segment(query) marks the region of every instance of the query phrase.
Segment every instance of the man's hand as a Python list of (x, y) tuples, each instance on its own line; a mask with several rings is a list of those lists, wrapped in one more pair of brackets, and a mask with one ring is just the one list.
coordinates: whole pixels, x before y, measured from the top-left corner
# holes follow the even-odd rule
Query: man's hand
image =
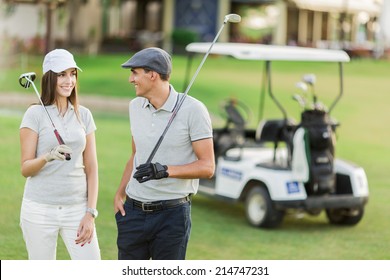
[(146, 181), (154, 179), (154, 180), (158, 179), (167, 178), (169, 175), (167, 171), (168, 167), (166, 165), (162, 165), (159, 163), (144, 163), (146, 164), (142, 164), (135, 168), (138, 170), (134, 173), (133, 177), (140, 183), (146, 182)]

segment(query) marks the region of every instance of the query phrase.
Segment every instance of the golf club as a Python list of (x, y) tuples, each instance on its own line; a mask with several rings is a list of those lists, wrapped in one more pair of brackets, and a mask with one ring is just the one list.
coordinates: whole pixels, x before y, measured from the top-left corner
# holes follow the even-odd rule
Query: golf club
[(313, 99), (313, 104), (315, 105), (317, 102), (317, 95), (316, 97), (314, 89), (314, 85), (316, 82), (316, 78), (315, 74), (306, 74), (302, 77), (302, 81), (307, 84), (310, 85), (312, 93)]
[(304, 109), (308, 107), (307, 96), (308, 87), (307, 84), (301, 81), (296, 83), (296, 87), (302, 91), (302, 93), (300, 94), (295, 94), (293, 97), (293, 99), (299, 102)]
[[(35, 80), (36, 76), (37, 75), (33, 72), (29, 72), (20, 75), (19, 80), (20, 85), (25, 88), (29, 88), (32, 85), (41, 105), (46, 113), (46, 114), (54, 129), (54, 133), (60, 145), (65, 144), (62, 138), (58, 132), (45, 106), (42, 101), (38, 91), (33, 81)], [(70, 160), (71, 158), (70, 154), (65, 153), (65, 156), (66, 160)]]
[(305, 108), (306, 107), (306, 103), (302, 97), (302, 96), (298, 94), (294, 94), (293, 97), (293, 99), (297, 101), (302, 108)]
[(305, 93), (307, 92), (308, 88), (306, 83), (302, 82), (297, 82), (296, 85), (296, 87), (300, 89)]
[(221, 33), (224, 27), (227, 22), (237, 23), (241, 21), (241, 16), (240, 16), (236, 14), (229, 14), (225, 16), (223, 24), (212, 42), (208, 50), (204, 56), (193, 77), (192, 78), (179, 102), (175, 108), (162, 134), (157, 142), (148, 159), (147, 159), (146, 163), (151, 163), (152, 160), (157, 151), (161, 144), (169, 128), (177, 114), (177, 113), (181, 107), (190, 89), (202, 67), (209, 54), (211, 50)]

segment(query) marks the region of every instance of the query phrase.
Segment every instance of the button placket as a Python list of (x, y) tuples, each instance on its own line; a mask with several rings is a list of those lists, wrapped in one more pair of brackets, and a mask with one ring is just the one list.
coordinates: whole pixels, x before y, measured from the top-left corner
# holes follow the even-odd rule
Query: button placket
[(152, 118), (151, 127), (154, 128), (155, 126), (155, 122), (156, 112), (152, 113)]
[(62, 133), (60, 133), (65, 143), (67, 143), (67, 142), (69, 138), (69, 131), (68, 126), (70, 116), (70, 112), (68, 111), (63, 117), (59, 115), (59, 121), (60, 119)]

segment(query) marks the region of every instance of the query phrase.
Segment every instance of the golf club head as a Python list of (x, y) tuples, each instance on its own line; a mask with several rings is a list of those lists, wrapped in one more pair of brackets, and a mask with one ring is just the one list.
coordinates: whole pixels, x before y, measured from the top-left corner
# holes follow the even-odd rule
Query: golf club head
[(233, 23), (237, 23), (241, 21), (241, 16), (237, 14), (230, 14), (226, 15), (224, 19), (224, 23), (230, 22)]
[(299, 103), (302, 108), (303, 106), (303, 109), (306, 105), (306, 104), (303, 98), (298, 94), (294, 94), (293, 97), (293, 99)]
[(296, 85), (296, 87), (300, 89), (304, 92), (307, 92), (308, 88), (306, 83), (302, 82), (297, 82)]
[(32, 82), (35, 80), (36, 76), (37, 75), (33, 72), (29, 72), (27, 73), (21, 74), (19, 78), (19, 82), (21, 86), (25, 88), (29, 88), (30, 87)]
[(302, 81), (312, 86), (314, 85), (316, 81), (316, 77), (315, 74), (305, 74), (302, 79)]

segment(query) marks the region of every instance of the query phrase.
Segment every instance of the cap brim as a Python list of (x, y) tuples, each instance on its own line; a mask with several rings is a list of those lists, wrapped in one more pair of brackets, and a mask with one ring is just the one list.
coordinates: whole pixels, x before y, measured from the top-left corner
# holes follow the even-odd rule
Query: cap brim
[(133, 65), (135, 64), (130, 62), (131, 59), (129, 59), (129, 60), (122, 64), (121, 65), (122, 68), (127, 68), (125, 69), (132, 68), (142, 67), (144, 66), (138, 65)]
[(70, 65), (66, 66), (63, 66), (56, 68), (50, 70), (56, 73), (59, 73), (64, 71), (68, 69), (75, 68), (82, 72), (82, 69), (80, 68), (76, 65)]

